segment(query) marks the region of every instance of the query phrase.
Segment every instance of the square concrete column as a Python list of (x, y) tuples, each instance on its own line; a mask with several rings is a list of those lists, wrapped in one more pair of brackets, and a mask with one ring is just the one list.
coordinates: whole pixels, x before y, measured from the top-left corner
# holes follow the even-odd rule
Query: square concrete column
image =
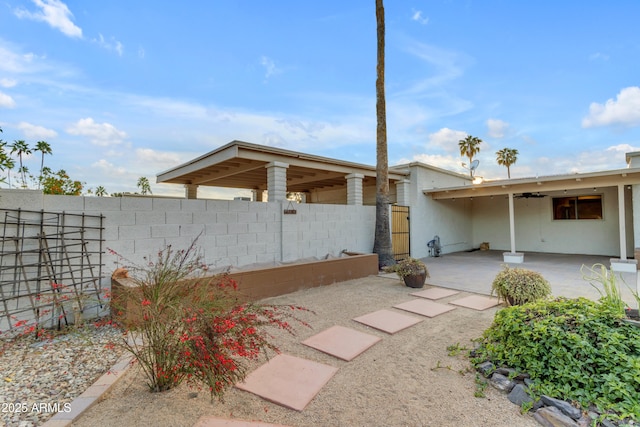
[(188, 199), (197, 199), (197, 193), (198, 185), (190, 184), (185, 184), (185, 197)]
[(347, 205), (363, 205), (363, 181), (364, 175), (362, 174), (354, 173), (346, 176), (347, 184)]
[(263, 195), (264, 191), (262, 190), (258, 190), (254, 189), (253, 191), (252, 189), (252, 201), (261, 202), (263, 201)]
[(270, 202), (286, 200), (287, 186), (287, 175), (286, 171), (289, 166), (287, 163), (277, 162), (278, 161), (269, 163), (265, 166), (267, 169), (267, 187), (268, 201)]
[(396, 201), (397, 205), (404, 206), (410, 206), (410, 181), (405, 179), (397, 182), (396, 185)]

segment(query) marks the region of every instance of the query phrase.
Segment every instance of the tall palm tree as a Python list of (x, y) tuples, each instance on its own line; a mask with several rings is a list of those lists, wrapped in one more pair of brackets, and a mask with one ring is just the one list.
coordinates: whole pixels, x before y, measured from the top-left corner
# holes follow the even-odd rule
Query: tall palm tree
[(474, 157), (480, 150), (479, 145), (483, 142), (480, 138), (469, 135), (464, 139), (459, 141), (458, 146), (459, 144), (460, 154), (469, 158), (469, 165), (470, 177), (473, 178), (473, 173), (474, 171), (471, 166)]
[(381, 268), (395, 263), (392, 250), (389, 210), (389, 191), (386, 116), (386, 107), (384, 77), (385, 71), (385, 24), (383, 0), (376, 0), (377, 47), (376, 111), (377, 117), (376, 168), (376, 215), (375, 234), (373, 252), (378, 254), (378, 263)]
[(26, 179), (26, 170), (23, 166), (23, 156), (33, 153), (24, 140), (14, 140), (14, 144), (11, 145), (11, 154), (16, 153), (19, 159), (19, 172), (21, 172), (22, 188), (27, 188)]
[(44, 158), (45, 154), (47, 154), (51, 155), (52, 151), (51, 147), (47, 142), (43, 141), (39, 141), (36, 143), (36, 147), (34, 151), (38, 151), (41, 152), (41, 160), (40, 175), (38, 181), (38, 189), (40, 189), (43, 175), (42, 175), (44, 164)]
[(497, 159), (497, 164), (502, 165), (507, 167), (508, 175), (509, 180), (510, 178), (510, 166), (516, 163), (517, 159), (518, 149), (504, 148), (496, 152)]

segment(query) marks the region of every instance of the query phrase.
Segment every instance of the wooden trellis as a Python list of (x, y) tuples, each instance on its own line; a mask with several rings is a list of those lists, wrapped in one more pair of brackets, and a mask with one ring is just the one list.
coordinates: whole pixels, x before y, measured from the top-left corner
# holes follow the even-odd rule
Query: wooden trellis
[(0, 295), (0, 332), (22, 332), (25, 327), (34, 326), (38, 328), (59, 328), (82, 318), (97, 316), (105, 309), (101, 286), (103, 259), (103, 216), (22, 210), (0, 209)]

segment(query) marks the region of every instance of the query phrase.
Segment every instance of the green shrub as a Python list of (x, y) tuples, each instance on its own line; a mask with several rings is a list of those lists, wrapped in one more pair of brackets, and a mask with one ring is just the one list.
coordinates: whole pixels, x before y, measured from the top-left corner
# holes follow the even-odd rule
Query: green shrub
[(491, 361), (497, 366), (506, 366), (529, 374), (534, 383), (531, 388), (534, 393), (577, 402), (585, 409), (594, 404), (601, 413), (608, 412), (610, 418), (631, 418), (640, 421), (640, 329), (623, 323), (615, 309), (609, 305), (597, 303), (584, 298), (572, 299), (558, 299), (505, 308), (497, 312), (492, 326), (484, 332), (474, 362)]
[(547, 298), (551, 292), (550, 284), (544, 279), (540, 273), (529, 270), (504, 266), (503, 270), (496, 276), (492, 284), (492, 295), (495, 294), (501, 299), (506, 301), (510, 305), (518, 305), (536, 301)]
[[(625, 309), (627, 305), (622, 299), (622, 295), (614, 272), (609, 270), (606, 266), (598, 263), (589, 268), (584, 265), (580, 268), (584, 279), (587, 280), (599, 293), (601, 297), (599, 300), (600, 303), (608, 305), (621, 317), (625, 317)], [(622, 276), (619, 277), (623, 280)]]

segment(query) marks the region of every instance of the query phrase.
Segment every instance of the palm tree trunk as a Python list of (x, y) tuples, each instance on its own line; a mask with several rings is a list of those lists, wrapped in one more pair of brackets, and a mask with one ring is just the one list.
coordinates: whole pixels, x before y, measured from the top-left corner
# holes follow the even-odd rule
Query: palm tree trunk
[(389, 210), (389, 191), (388, 168), (385, 87), (384, 83), (385, 65), (385, 28), (383, 0), (376, 0), (377, 44), (377, 69), (376, 92), (377, 133), (376, 152), (376, 220), (373, 252), (378, 254), (379, 267), (395, 264), (392, 251)]

